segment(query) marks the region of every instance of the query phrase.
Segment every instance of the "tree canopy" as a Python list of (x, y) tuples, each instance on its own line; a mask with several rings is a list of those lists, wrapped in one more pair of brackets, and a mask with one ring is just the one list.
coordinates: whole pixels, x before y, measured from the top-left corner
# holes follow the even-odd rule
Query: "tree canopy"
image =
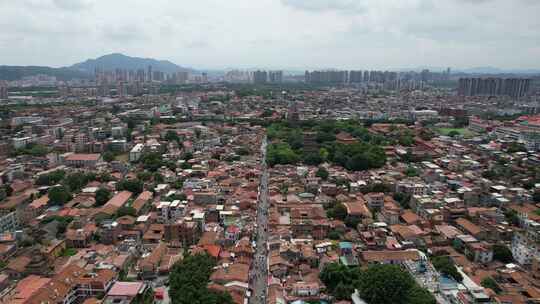
[(51, 204), (56, 205), (63, 205), (69, 201), (73, 198), (70, 192), (66, 187), (62, 186), (56, 186), (51, 188), (50, 188), (48, 192), (48, 196), (51, 203)]
[(364, 272), (360, 281), (359, 290), (361, 297), (371, 304), (418, 304), (424, 303), (429, 304), (436, 304), (435, 298), (426, 290), (417, 285), (411, 275), (396, 265), (388, 265), (382, 264), (371, 266)]
[(61, 170), (56, 170), (52, 172), (47, 174), (43, 174), (39, 176), (36, 180), (35, 184), (42, 186), (50, 186), (54, 185), (58, 183), (63, 179), (65, 175), (65, 171)]
[(143, 184), (140, 180), (136, 179), (125, 179), (119, 182), (118, 182), (116, 186), (118, 191), (121, 191), (125, 190), (129, 191), (136, 195), (137, 194), (141, 193), (143, 190)]
[[(323, 162), (329, 161), (353, 171), (358, 171), (382, 167), (386, 162), (386, 155), (380, 144), (385, 142), (384, 137), (372, 135), (358, 121), (314, 121), (306, 122), (299, 126), (290, 125), (284, 122), (277, 122), (270, 125), (267, 129), (268, 138), (275, 142), (268, 146), (267, 158), (269, 165), (282, 164), (294, 164), (301, 161), (309, 165), (317, 165)], [(347, 144), (336, 142), (336, 133), (345, 132), (351, 135), (357, 141)], [(314, 134), (315, 143), (310, 139), (305, 138)]]
[(496, 244), (494, 245), (493, 246), (493, 257), (494, 259), (503, 263), (509, 263), (513, 261), (513, 256), (511, 251), (506, 245), (500, 244)]
[(169, 275), (170, 289), (169, 293), (173, 304), (233, 304), (232, 296), (225, 292), (218, 292), (208, 289), (207, 285), (213, 268), (216, 264), (215, 260), (206, 254), (199, 254), (195, 255), (189, 255), (182, 260), (174, 265)]
[(355, 289), (358, 289), (362, 298), (371, 304), (435, 304), (436, 300), (430, 292), (418, 285), (410, 274), (397, 265), (374, 265), (363, 271), (358, 267), (350, 267), (337, 263), (330, 263), (325, 265), (320, 274), (320, 279), (326, 286), (329, 293), (338, 300), (348, 300)]
[(452, 259), (448, 256), (436, 256), (432, 258), (432, 263), (435, 268), (442, 274), (449, 277), (453, 278), (455, 281), (460, 282), (464, 279), (463, 278), (462, 276), (458, 271)]
[(483, 279), (482, 278), (481, 285), (483, 287), (488, 288), (493, 290), (494, 292), (499, 293), (502, 291), (501, 289), (495, 280), (491, 277), (487, 277)]
[(111, 197), (111, 192), (105, 188), (99, 188), (96, 192), (95, 194), (96, 206), (101, 206), (105, 204)]

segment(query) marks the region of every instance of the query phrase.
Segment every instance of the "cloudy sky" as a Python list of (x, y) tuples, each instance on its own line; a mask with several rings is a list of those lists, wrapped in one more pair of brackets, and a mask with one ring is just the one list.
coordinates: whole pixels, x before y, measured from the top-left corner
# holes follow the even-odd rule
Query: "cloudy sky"
[(180, 65), (198, 68), (254, 67), (277, 68), (410, 68), (422, 66), (463, 68), (490, 66), (502, 68), (540, 68), (540, 0), (179, 0), (0, 0), (0, 65), (40, 65), (63, 66), (114, 52), (120, 52), (128, 55), (170, 60)]

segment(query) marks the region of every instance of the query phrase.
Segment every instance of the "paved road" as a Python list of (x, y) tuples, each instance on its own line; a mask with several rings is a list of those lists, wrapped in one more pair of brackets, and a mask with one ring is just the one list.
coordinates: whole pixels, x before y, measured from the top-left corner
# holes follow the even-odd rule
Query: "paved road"
[(261, 146), (262, 161), (261, 159), (262, 171), (259, 189), (259, 198), (257, 210), (257, 227), (256, 246), (254, 259), (250, 273), (250, 286), (252, 290), (252, 294), (249, 303), (252, 304), (266, 304), (267, 290), (268, 266), (267, 251), (268, 229), (268, 172), (266, 162), (266, 148), (267, 142), (265, 137)]

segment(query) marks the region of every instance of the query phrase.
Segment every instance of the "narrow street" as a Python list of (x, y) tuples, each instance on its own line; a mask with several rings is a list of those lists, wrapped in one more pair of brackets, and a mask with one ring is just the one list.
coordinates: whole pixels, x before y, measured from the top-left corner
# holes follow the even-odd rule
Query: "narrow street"
[(268, 172), (266, 162), (266, 149), (267, 141), (265, 135), (261, 147), (261, 153), (262, 157), (261, 162), (262, 171), (259, 189), (259, 199), (257, 207), (257, 226), (256, 245), (253, 266), (250, 273), (250, 286), (252, 290), (252, 294), (249, 303), (252, 304), (261, 304), (266, 303), (267, 291), (268, 264), (267, 254), (268, 226)]

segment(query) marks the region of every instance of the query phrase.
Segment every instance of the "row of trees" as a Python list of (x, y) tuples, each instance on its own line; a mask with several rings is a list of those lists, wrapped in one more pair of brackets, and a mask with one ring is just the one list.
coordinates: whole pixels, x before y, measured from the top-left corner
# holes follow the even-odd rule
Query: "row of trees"
[(349, 300), (355, 289), (359, 291), (361, 297), (367, 302), (371, 304), (435, 304), (436, 300), (430, 292), (418, 285), (410, 274), (396, 265), (373, 265), (364, 271), (357, 267), (349, 267), (336, 263), (328, 263), (323, 269), (320, 274), (321, 281), (326, 285), (328, 292), (338, 300)]

